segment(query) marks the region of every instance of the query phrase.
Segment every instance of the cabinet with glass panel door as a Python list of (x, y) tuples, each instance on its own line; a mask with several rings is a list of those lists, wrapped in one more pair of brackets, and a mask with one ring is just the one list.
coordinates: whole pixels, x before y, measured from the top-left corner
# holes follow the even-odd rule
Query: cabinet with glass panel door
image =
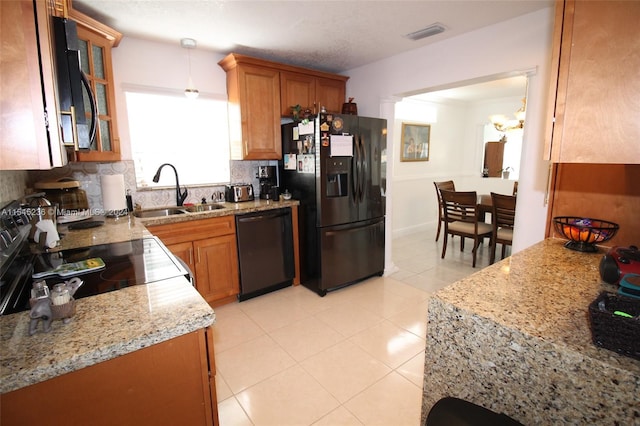
[[(120, 149), (120, 143), (116, 120), (114, 85), (111, 57), (111, 48), (121, 39), (121, 34), (72, 9), (68, 16), (78, 23), (78, 37), (82, 71), (86, 74), (96, 99), (97, 123), (96, 135), (89, 151), (78, 151), (76, 157), (77, 161), (117, 161), (121, 160)], [(91, 111), (89, 102), (85, 92), (85, 113), (90, 117)]]

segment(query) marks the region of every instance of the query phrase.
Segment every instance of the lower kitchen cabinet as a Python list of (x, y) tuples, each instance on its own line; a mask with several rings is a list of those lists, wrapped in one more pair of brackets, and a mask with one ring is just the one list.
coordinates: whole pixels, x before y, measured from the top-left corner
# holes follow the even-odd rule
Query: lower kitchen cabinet
[(187, 334), (30, 386), (0, 395), (1, 409), (0, 423), (4, 426), (32, 424), (43, 425), (158, 425), (219, 425), (215, 384), (215, 364), (212, 331), (208, 328)]
[(239, 290), (239, 278), (234, 215), (153, 226), (148, 227), (149, 231), (160, 239), (174, 255), (178, 256), (188, 264), (195, 276), (196, 289), (211, 306), (221, 305), (235, 300)]

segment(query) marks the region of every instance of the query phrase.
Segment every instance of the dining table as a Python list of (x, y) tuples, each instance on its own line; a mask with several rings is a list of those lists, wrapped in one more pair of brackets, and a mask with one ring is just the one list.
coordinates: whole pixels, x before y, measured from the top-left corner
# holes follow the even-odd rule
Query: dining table
[(492, 213), (492, 209), (493, 207), (492, 202), (492, 198), (490, 194), (478, 194), (477, 197), (478, 219), (484, 223), (486, 218), (486, 213)]

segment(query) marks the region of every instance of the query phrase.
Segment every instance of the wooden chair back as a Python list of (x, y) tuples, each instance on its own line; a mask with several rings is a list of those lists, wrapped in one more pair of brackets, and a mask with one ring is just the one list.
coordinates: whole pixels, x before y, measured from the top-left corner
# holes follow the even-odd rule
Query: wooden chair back
[(455, 185), (453, 180), (449, 180), (447, 181), (433, 182), (436, 191), (438, 204), (438, 223), (436, 237), (435, 241), (438, 241), (440, 235), (442, 224), (444, 220), (444, 206), (442, 201), (442, 197), (440, 191), (443, 190), (455, 191)]
[(499, 194), (491, 192), (492, 202), (492, 215), (493, 235), (490, 261), (492, 264), (495, 259), (495, 247), (497, 243), (502, 244), (502, 258), (504, 258), (506, 245), (512, 245), (513, 235), (513, 229), (515, 220), (516, 196)]

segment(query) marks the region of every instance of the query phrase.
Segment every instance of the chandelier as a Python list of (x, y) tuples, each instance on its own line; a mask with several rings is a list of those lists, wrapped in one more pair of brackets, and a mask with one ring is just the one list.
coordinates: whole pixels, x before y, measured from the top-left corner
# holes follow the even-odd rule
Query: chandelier
[(509, 120), (506, 116), (501, 114), (491, 115), (489, 118), (496, 130), (503, 133), (512, 130), (518, 129), (522, 129), (524, 125), (526, 113), (526, 97), (522, 99), (522, 106), (514, 114), (517, 120)]

